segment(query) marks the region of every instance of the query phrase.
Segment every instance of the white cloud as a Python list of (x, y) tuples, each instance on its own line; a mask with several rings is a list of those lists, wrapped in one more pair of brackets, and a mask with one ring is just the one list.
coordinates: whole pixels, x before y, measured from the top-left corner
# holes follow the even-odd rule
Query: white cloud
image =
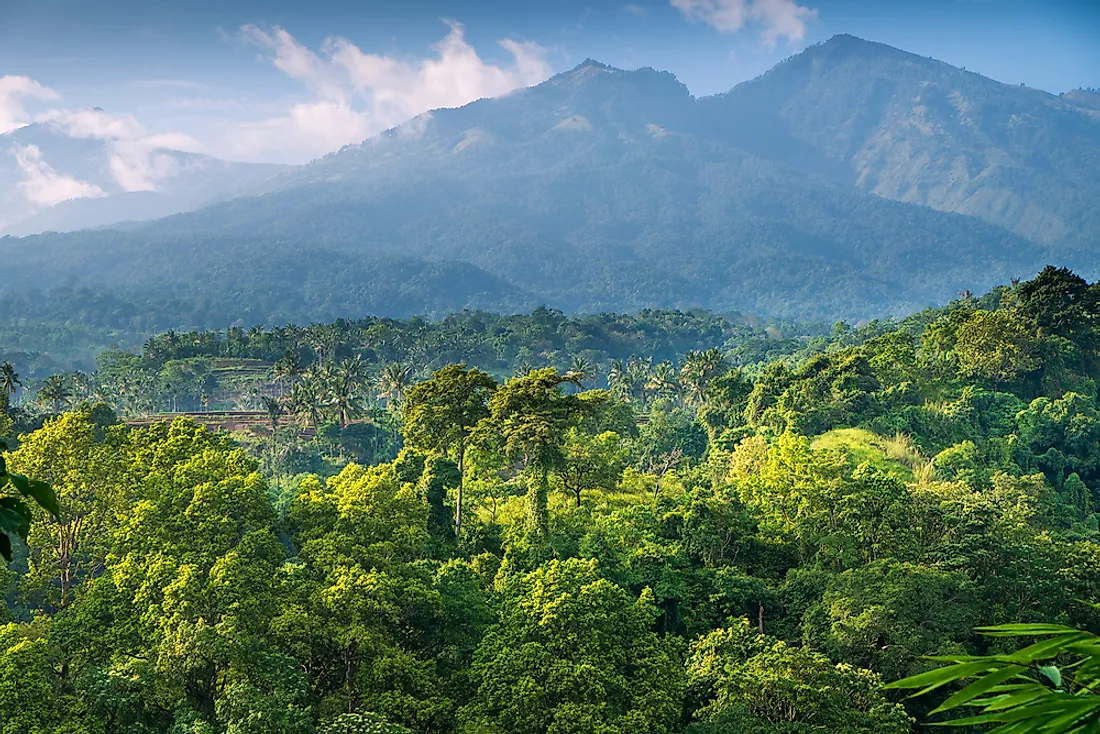
[(23, 180), (16, 186), (29, 203), (40, 206), (51, 206), (71, 199), (104, 197), (106, 193), (100, 187), (57, 172), (45, 161), (39, 148), (34, 145), (14, 147), (13, 151), (16, 161), (23, 174)]
[(116, 183), (126, 191), (157, 191), (163, 183), (177, 173), (180, 167), (179, 158), (165, 151), (198, 152), (203, 144), (190, 136), (177, 133), (164, 133), (144, 136), (126, 140), (113, 141), (109, 162), (109, 170)]
[(705, 22), (721, 32), (736, 32), (749, 23), (759, 23), (763, 28), (763, 35), (766, 42), (773, 45), (780, 37), (792, 42), (801, 40), (805, 37), (807, 21), (817, 18), (817, 10), (796, 4), (795, 0), (670, 0), (671, 5), (679, 10), (688, 20)]
[(59, 99), (57, 93), (26, 76), (5, 75), (0, 77), (0, 134), (4, 134), (28, 124), (29, 120), (22, 100), (27, 97), (45, 100), (54, 100)]
[(36, 117), (36, 120), (47, 124), (57, 132), (72, 138), (108, 140), (124, 140), (137, 138), (144, 134), (143, 126), (131, 115), (115, 115), (99, 109), (71, 110), (55, 109)]
[(47, 124), (57, 132), (71, 138), (109, 141), (108, 171), (117, 184), (125, 191), (154, 191), (178, 169), (176, 157), (162, 152), (166, 150), (193, 152), (201, 151), (202, 145), (191, 136), (175, 133), (147, 134), (143, 126), (132, 115), (115, 115), (99, 109), (83, 110), (53, 109), (35, 119)]
[(486, 62), (465, 39), (462, 25), (449, 22), (450, 32), (434, 46), (435, 56), (411, 60), (365, 52), (343, 37), (328, 37), (317, 54), (299, 43), (290, 33), (279, 27), (266, 31), (252, 25), (241, 27), (241, 38), (266, 50), (272, 64), (291, 78), (301, 82), (313, 94), (314, 100), (293, 104), (284, 115), (238, 126), (232, 143), (231, 155), (253, 157), (266, 150), (293, 148), (311, 155), (329, 152), (345, 144), (356, 143), (434, 108), (459, 106), (483, 97), (495, 96), (542, 81), (552, 73), (543, 48), (536, 43), (506, 39), (498, 42), (513, 57), (507, 66)]
[(156, 152), (140, 142), (124, 142), (114, 145), (109, 161), (109, 167), (112, 177), (126, 191), (156, 191), (161, 183), (173, 175), (179, 166), (176, 158), (168, 154)]

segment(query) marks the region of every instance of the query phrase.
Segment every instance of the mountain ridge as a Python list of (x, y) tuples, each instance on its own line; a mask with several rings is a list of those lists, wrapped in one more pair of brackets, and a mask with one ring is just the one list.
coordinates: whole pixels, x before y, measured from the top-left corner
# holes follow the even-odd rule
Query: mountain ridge
[[(618, 70), (590, 59), (533, 87), (426, 114), (360, 143), (266, 179), (245, 196), (129, 229), (128, 236), (154, 250), (164, 242), (194, 246), (196, 255), (230, 269), (270, 247), (300, 260), (341, 256), (359, 264), (395, 255), (421, 262), (466, 263), (492, 279), (490, 300), (532, 300), (571, 311), (626, 310), (649, 307), (697, 307), (788, 316), (862, 318), (914, 310), (949, 298), (962, 289), (979, 291), (1014, 277), (1027, 277), (1049, 262), (1072, 265), (1089, 275), (1097, 266), (1085, 244), (1100, 228), (1086, 201), (1100, 181), (1086, 164), (1100, 147), (1069, 155), (1059, 132), (1067, 119), (1076, 124), (1067, 140), (1089, 143), (1093, 118), (1054, 95), (1016, 88), (873, 42), (842, 36), (811, 48), (720, 96), (697, 98), (669, 72)], [(80, 234), (39, 238), (32, 246), (61, 256), (82, 245)], [(141, 280), (91, 260), (85, 273), (106, 272), (113, 287), (138, 288)], [(1060, 184), (1058, 172), (1043, 171), (1045, 149), (1054, 165), (1075, 166)], [(305, 290), (280, 277), (289, 299), (309, 303)], [(1021, 173), (1033, 171), (1054, 194), (1043, 193)], [(166, 292), (183, 288), (186, 273), (164, 281)], [(241, 291), (263, 290), (243, 271)], [(1057, 195), (1076, 184), (1076, 199), (1057, 202)], [(372, 301), (346, 302), (355, 317)], [(154, 258), (145, 262), (155, 272), (170, 266)], [(213, 294), (232, 311), (230, 296)], [(1038, 225), (1049, 237), (1034, 237)]]

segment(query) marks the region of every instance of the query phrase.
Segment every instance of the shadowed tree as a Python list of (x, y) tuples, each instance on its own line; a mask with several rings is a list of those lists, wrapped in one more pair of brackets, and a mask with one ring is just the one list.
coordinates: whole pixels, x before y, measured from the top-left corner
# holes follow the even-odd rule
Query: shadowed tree
[(18, 388), (22, 386), (20, 378), (12, 364), (8, 361), (4, 361), (0, 366), (0, 389), (9, 397), (14, 397)]

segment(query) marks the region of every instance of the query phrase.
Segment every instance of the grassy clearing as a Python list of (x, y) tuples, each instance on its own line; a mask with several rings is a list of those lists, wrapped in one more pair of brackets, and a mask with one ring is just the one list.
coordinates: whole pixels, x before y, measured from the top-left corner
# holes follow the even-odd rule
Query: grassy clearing
[(908, 436), (898, 434), (892, 437), (883, 437), (866, 430), (857, 428), (845, 428), (832, 430), (814, 439), (812, 444), (815, 449), (830, 449), (843, 451), (850, 455), (855, 464), (866, 463), (899, 476), (908, 482), (913, 481), (915, 472), (919, 474), (923, 471), (927, 461), (920, 453)]

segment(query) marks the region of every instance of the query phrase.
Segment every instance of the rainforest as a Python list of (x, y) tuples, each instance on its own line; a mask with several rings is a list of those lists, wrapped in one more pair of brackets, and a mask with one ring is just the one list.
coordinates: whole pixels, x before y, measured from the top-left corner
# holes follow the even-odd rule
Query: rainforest
[(1100, 613), (1086, 602), (1100, 598), (1100, 285), (1050, 266), (1035, 277), (900, 319), (820, 327), (682, 312), (572, 318), (548, 309), (512, 318), (466, 313), (437, 322), (370, 319), (302, 327), (159, 334), (135, 352), (104, 351), (91, 371), (26, 377), (12, 361), (1, 365), (6, 470), (50, 484), (57, 496), (57, 514), (35, 508), (23, 541), (11, 531), (11, 559), (0, 568), (0, 732), (91, 734), (454, 732), (668, 734), (907, 733), (960, 714), (932, 713), (958, 686), (910, 698), (885, 684), (940, 669), (928, 656), (1006, 656), (1022, 643), (974, 630), (1008, 623), (1100, 628)]

